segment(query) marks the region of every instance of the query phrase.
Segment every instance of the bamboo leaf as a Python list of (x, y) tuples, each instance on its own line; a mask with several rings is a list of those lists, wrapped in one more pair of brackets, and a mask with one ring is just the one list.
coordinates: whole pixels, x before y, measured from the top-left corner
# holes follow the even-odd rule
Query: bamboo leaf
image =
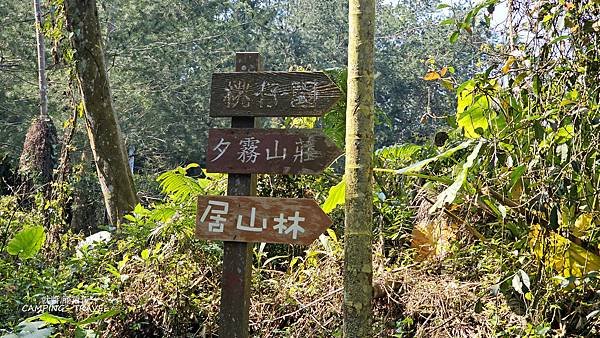
[(466, 180), (469, 169), (473, 166), (474, 162), (478, 155), (483, 143), (483, 139), (482, 138), (475, 147), (472, 152), (467, 158), (465, 163), (463, 164), (460, 172), (453, 183), (441, 193), (438, 196), (436, 201), (429, 211), (431, 213), (447, 204), (452, 203), (455, 199), (457, 194), (462, 187)]

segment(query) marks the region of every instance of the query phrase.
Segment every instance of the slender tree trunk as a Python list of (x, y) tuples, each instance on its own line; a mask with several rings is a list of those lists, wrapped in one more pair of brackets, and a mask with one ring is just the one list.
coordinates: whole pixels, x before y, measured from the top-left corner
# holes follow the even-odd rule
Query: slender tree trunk
[(372, 291), (372, 199), (372, 162), (374, 125), (373, 121), (374, 99), (374, 38), (375, 0), (349, 0), (348, 84), (347, 93), (346, 134), (346, 153), (345, 176), (346, 181), (345, 230), (344, 304), (344, 337), (371, 337)]
[(41, 8), (39, 0), (34, 0), (33, 4), (37, 45), (38, 81), (40, 101), (40, 115), (36, 118), (34, 118), (26, 135), (25, 140), (19, 162), (19, 171), (24, 180), (28, 182), (25, 189), (30, 193), (32, 188), (42, 188), (43, 192), (46, 197), (50, 196), (50, 184), (52, 177), (54, 162), (54, 158), (53, 147), (56, 141), (56, 131), (48, 113), (47, 82), (45, 72), (46, 67), (44, 38), (42, 30), (42, 21)]
[(87, 131), (109, 219), (112, 224), (117, 224), (123, 214), (131, 211), (138, 201), (135, 191), (132, 177), (128, 164), (127, 152), (123, 143), (120, 128), (113, 107), (108, 78), (105, 64), (96, 0), (64, 0), (68, 31), (73, 32), (71, 40), (75, 52), (74, 60), (81, 94), (84, 104)]
[(49, 119), (48, 110), (47, 85), (47, 80), (45, 74), (46, 63), (45, 58), (45, 49), (44, 38), (42, 30), (42, 20), (40, 0), (33, 0), (34, 7), (35, 19), (38, 60), (38, 77), (40, 100), (40, 115), (41, 119)]

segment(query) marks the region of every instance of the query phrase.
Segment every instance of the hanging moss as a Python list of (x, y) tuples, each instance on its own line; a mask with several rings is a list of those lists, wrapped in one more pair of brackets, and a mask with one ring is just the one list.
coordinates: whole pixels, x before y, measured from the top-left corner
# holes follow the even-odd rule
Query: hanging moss
[(19, 163), (19, 173), (23, 178), (32, 183), (36, 187), (45, 185), (51, 181), (55, 162), (54, 147), (57, 141), (57, 137), (56, 130), (51, 119), (36, 117), (33, 121), (27, 132)]

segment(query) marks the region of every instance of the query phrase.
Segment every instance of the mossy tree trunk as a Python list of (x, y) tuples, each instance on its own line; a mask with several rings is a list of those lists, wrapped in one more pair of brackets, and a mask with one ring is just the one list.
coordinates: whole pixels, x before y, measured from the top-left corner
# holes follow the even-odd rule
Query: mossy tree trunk
[(372, 291), (372, 246), (371, 242), (372, 232), (372, 162), (374, 125), (373, 121), (374, 101), (374, 44), (375, 0), (349, 0), (349, 30), (346, 128), (346, 153), (345, 176), (346, 181), (344, 295), (344, 337), (371, 337)]
[(115, 112), (114, 112), (106, 68), (96, 4), (96, 0), (64, 0), (68, 31), (72, 32), (71, 42), (75, 52), (74, 59), (80, 91), (84, 104), (87, 131), (109, 219), (112, 224), (117, 224), (123, 214), (132, 210), (138, 201), (135, 191), (132, 177), (128, 164), (127, 154)]

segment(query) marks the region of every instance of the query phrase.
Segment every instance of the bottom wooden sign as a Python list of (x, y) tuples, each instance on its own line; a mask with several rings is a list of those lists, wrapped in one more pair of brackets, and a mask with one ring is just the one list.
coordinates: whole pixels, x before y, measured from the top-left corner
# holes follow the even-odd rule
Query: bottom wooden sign
[(293, 244), (309, 245), (333, 223), (313, 199), (274, 198), (241, 196), (199, 196), (196, 223), (196, 237), (201, 239), (246, 242), (286, 243)]

